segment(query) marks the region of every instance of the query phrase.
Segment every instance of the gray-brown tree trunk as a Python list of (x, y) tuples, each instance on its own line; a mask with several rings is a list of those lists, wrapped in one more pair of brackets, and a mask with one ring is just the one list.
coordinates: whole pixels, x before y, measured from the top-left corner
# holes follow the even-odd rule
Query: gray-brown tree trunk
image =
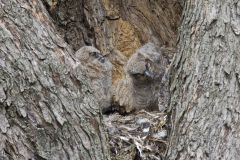
[(236, 160), (240, 159), (240, 80), (240, 1), (232, 0), (187, 0), (183, 13), (183, 21), (180, 30), (179, 43), (178, 41), (179, 52), (176, 56), (173, 67), (173, 75), (171, 83), (171, 106), (173, 113), (173, 130), (169, 148), (168, 154), (166, 159), (195, 160), (214, 160), (219, 159), (230, 160)]
[(77, 160), (100, 159), (105, 160), (109, 158), (106, 138), (98, 105), (89, 86), (89, 80), (82, 73), (76, 64), (73, 50), (68, 46), (58, 34), (48, 14), (40, 0), (0, 0), (0, 160), (7, 160), (49, 159), (53, 160), (68, 159)]

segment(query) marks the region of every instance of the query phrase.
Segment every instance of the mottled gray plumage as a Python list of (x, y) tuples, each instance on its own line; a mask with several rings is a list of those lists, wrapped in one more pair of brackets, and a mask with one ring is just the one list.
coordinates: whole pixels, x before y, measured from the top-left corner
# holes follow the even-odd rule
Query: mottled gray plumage
[(84, 46), (77, 51), (75, 55), (78, 61), (80, 61), (79, 66), (83, 68), (82, 70), (85, 75), (91, 79), (92, 89), (94, 90), (94, 94), (98, 101), (102, 110), (104, 110), (109, 107), (110, 107), (111, 103), (111, 90), (110, 90), (112, 83), (112, 65), (109, 60), (102, 55), (99, 50), (91, 46)]
[(165, 73), (166, 68), (168, 64), (168, 59), (165, 57), (163, 55), (160, 48), (158, 48), (152, 43), (148, 43), (136, 51), (136, 53), (131, 56), (127, 63), (125, 67), (125, 78), (121, 81), (119, 83), (115, 91), (115, 101), (117, 101), (122, 111), (122, 108), (126, 112), (130, 112), (133, 110), (145, 109), (148, 110), (160, 110), (158, 101), (161, 94), (161, 90), (163, 86), (161, 83), (162, 78)]

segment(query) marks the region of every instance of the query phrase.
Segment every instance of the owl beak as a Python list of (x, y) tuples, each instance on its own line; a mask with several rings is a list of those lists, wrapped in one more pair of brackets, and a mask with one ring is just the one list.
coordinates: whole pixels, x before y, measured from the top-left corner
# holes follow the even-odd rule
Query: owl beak
[(154, 77), (153, 73), (147, 70), (144, 72), (144, 74), (145, 76), (153, 79)]
[(105, 58), (104, 57), (100, 57), (99, 60), (102, 64), (103, 63), (105, 62)]

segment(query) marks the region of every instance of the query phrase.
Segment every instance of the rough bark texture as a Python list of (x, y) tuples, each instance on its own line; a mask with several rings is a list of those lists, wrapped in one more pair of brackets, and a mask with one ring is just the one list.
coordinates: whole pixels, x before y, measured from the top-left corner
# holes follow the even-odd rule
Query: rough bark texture
[(81, 66), (77, 61), (73, 51), (58, 35), (54, 26), (48, 14), (40, 0), (0, 0), (0, 123), (0, 158), (5, 160), (10, 159), (22, 160), (29, 159), (75, 159), (77, 160), (100, 159), (104, 160), (109, 158), (105, 133), (102, 126), (101, 115), (98, 104), (93, 95), (92, 90), (89, 86), (90, 81), (86, 76), (82, 74)]
[(117, 85), (118, 81), (124, 78), (124, 71), (123, 67), (131, 55), (135, 53), (135, 51), (147, 42), (151, 41), (161, 46), (164, 45), (168, 48), (174, 48), (176, 44), (177, 29), (179, 25), (181, 12), (182, 8), (180, 4), (177, 0), (140, 0), (89, 0), (85, 1), (81, 0), (55, 0), (54, 3), (49, 0), (43, 0), (47, 5), (51, 14), (54, 18), (60, 32), (67, 42), (72, 45), (74, 50), (77, 50), (84, 45), (91, 45), (96, 47), (103, 53), (108, 56), (113, 66), (113, 87)]
[[(124, 0), (85, 0), (0, 0), (0, 122), (0, 159), (81, 159), (85, 160), (92, 159), (109, 159), (105, 133), (102, 124), (99, 106), (103, 108), (109, 105), (110, 98), (109, 94), (110, 82), (115, 87), (124, 76), (124, 71), (123, 67), (133, 53), (145, 43), (150, 41), (160, 46), (164, 45), (167, 48), (175, 48), (177, 28), (180, 20), (181, 6), (176, 0), (167, 1), (163, 0), (158, 1), (146, 0), (141, 1), (135, 0), (128, 1)], [(82, 47), (86, 45), (94, 46), (91, 52), (85, 52)], [(109, 58), (113, 66), (111, 77), (111, 64), (102, 58)]]
[(240, 130), (239, 126), (240, 100), (240, 53), (240, 1), (230, 0), (187, 0), (185, 4), (183, 15), (183, 20), (178, 44), (179, 50), (173, 65), (173, 75), (171, 83), (171, 94), (172, 92), (171, 104), (172, 110), (175, 115), (173, 119), (173, 131), (168, 153), (167, 159), (179, 159), (184, 160), (197, 159), (212, 159), (236, 160), (240, 159)]

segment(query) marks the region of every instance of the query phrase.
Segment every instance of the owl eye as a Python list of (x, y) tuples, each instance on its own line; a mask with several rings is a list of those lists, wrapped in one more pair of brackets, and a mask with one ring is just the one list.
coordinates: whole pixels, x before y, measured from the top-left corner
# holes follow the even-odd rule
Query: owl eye
[(89, 52), (90, 56), (92, 56), (96, 58), (99, 58), (100, 56), (100, 54), (96, 52), (90, 52), (90, 54)]
[(105, 58), (104, 57), (100, 57), (99, 60), (102, 64), (103, 63), (105, 62)]
[(143, 75), (139, 73), (135, 73), (131, 75), (135, 78), (139, 78), (143, 76)]
[(150, 62), (150, 59), (146, 58), (145, 61), (146, 62)]

